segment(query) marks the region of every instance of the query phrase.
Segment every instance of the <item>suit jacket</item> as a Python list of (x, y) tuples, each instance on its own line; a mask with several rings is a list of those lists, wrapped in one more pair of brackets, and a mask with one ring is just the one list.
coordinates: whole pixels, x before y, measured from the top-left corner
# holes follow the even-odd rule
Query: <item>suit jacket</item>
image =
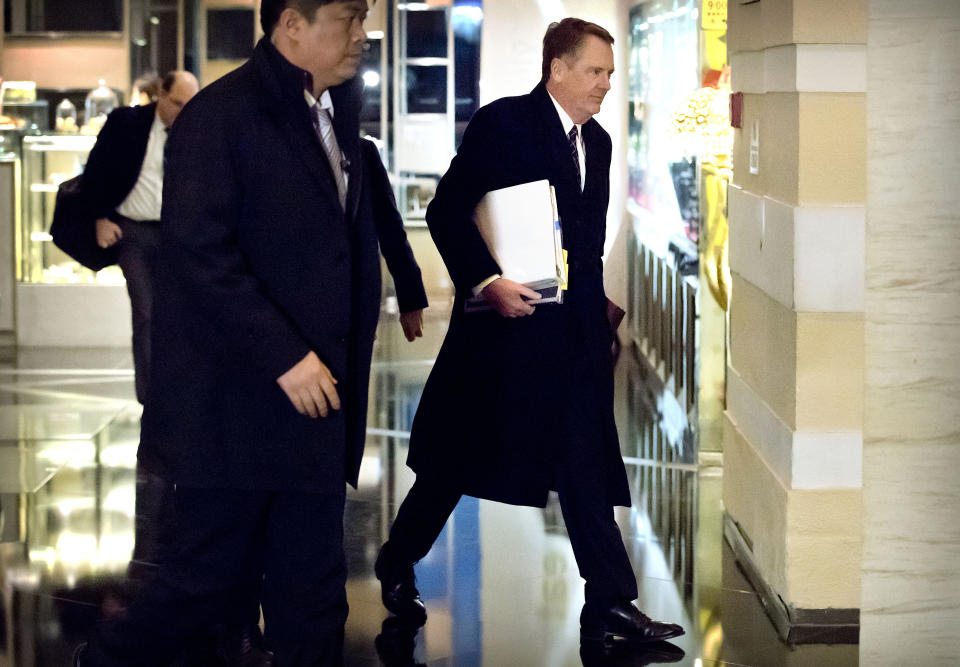
[(137, 182), (146, 152), (151, 127), (155, 117), (156, 103), (137, 107), (120, 107), (111, 112), (99, 134), (96, 142), (89, 155), (83, 174), (81, 186), (90, 207), (90, 212), (95, 218), (108, 217), (123, 202)]
[[(351, 164), (345, 211), (341, 208), (335, 183), (303, 97), (304, 72), (287, 62), (265, 38), (246, 64), (205, 88), (184, 107), (168, 138), (161, 233), (160, 273), (154, 298), (151, 391), (145, 404), (139, 457), (144, 464), (186, 486), (341, 493), (344, 479), (355, 485), (364, 442), (369, 371), (380, 298), (380, 264), (373, 192), (377, 189), (359, 146), (358, 89), (353, 81), (330, 91), (335, 105), (334, 127), (341, 149)], [(275, 380), (313, 350), (337, 378), (342, 408), (319, 420), (298, 414)], [(391, 230), (384, 254), (402, 257), (408, 250), (402, 231)]]
[[(605, 481), (596, 493), (605, 493), (612, 504), (631, 504), (614, 421), (611, 340), (602, 281), (602, 258), (609, 193), (610, 137), (594, 119), (582, 125), (586, 154), (586, 183), (582, 193), (561, 122), (543, 83), (526, 95), (501, 99), (481, 108), (470, 122), (462, 142), (427, 211), (428, 225), (458, 292), (448, 333), (425, 387), (412, 429), (408, 463), (418, 474), (441, 476), (467, 494), (516, 504), (545, 505), (548, 490), (556, 487), (556, 476), (574, 470), (598, 472)], [(475, 206), (487, 191), (546, 178), (556, 189), (565, 247), (569, 254), (569, 290), (563, 304), (538, 305), (533, 315), (512, 320), (493, 312), (464, 314), (463, 303), (475, 285), (500, 270), (471, 219)]]
[(402, 218), (397, 207), (392, 186), (376, 145), (365, 139), (361, 139), (361, 148), (364, 171), (368, 178), (377, 234), (381, 251), (394, 282), (400, 312), (407, 312), (428, 307), (428, 302), (423, 283), (420, 269), (415, 260), (404, 230)]
[(90, 153), (82, 175), (63, 183), (59, 189), (50, 232), (57, 246), (83, 265), (94, 270), (116, 263), (118, 251), (116, 246), (104, 249), (97, 244), (95, 223), (97, 219), (110, 216), (131, 191), (137, 182), (146, 152), (150, 131), (155, 116), (156, 104), (137, 107), (120, 107), (111, 112)]

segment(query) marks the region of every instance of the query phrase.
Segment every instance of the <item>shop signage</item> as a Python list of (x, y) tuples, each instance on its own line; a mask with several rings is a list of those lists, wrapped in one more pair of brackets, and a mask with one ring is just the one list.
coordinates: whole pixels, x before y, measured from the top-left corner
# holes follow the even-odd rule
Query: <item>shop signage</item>
[(705, 30), (726, 30), (727, 26), (727, 8), (728, 0), (702, 0), (701, 14), (702, 20), (702, 28)]

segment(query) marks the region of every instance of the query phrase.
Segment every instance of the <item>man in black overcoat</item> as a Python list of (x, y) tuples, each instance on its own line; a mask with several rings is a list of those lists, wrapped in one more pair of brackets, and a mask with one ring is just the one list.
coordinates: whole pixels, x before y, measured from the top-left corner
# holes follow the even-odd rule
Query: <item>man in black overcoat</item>
[[(427, 382), (412, 427), (408, 463), (418, 478), (402, 504), (376, 565), (386, 607), (399, 615), (421, 621), (427, 616), (413, 581), (413, 564), (427, 553), (462, 494), (519, 505), (545, 506), (549, 489), (556, 489), (579, 569), (586, 582), (581, 628), (584, 640), (658, 641), (684, 633), (680, 626), (650, 620), (630, 603), (637, 595), (636, 580), (613, 515), (613, 505), (630, 506), (630, 496), (613, 414), (612, 334), (602, 282), (602, 261), (609, 190), (611, 139), (592, 116), (599, 111), (613, 72), (612, 36), (600, 26), (571, 18), (550, 26), (543, 40), (543, 80), (530, 94), (497, 100), (476, 112), (427, 212), (428, 227), (456, 286), (456, 300), (447, 336)], [(555, 188), (565, 247), (569, 254), (569, 287), (562, 304), (529, 305), (537, 293), (503, 277), (471, 218), (475, 206), (488, 191), (547, 178)], [(494, 307), (490, 312), (464, 313), (464, 299), (479, 293)]]
[[(81, 665), (165, 664), (188, 635), (223, 618), (252, 571), (262, 573), (265, 637), (278, 665), (340, 665), (347, 608), (342, 524), (346, 483), (356, 485), (364, 440), (369, 372), (381, 293), (378, 236), (393, 274), (420, 277), (397, 216), (374, 221), (382, 205), (370, 194), (382, 186), (382, 165), (374, 165), (359, 140), (358, 95), (353, 84), (365, 38), (366, 0), (262, 0), (261, 19), (265, 34), (248, 63), (205, 88), (186, 106), (169, 136), (161, 247), (164, 272), (159, 276), (154, 313), (153, 380), (144, 413), (139, 457), (176, 481), (177, 549), (120, 622), (104, 625), (75, 661)], [(409, 338), (419, 325), (421, 302), (400, 317)]]

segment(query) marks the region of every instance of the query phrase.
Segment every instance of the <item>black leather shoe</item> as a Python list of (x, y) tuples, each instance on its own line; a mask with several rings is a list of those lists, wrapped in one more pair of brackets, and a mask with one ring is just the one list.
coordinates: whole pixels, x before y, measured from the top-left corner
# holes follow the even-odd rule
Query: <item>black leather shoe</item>
[(580, 656), (583, 667), (645, 667), (649, 665), (655, 665), (680, 662), (685, 656), (685, 652), (678, 647), (668, 642), (657, 642), (638, 644), (625, 644), (609, 647), (597, 642), (582, 642), (580, 650)]
[(427, 667), (424, 663), (416, 662), (414, 655), (416, 644), (416, 636), (420, 628), (420, 624), (410, 623), (397, 616), (391, 616), (384, 620), (381, 627), (381, 632), (375, 639), (375, 648), (378, 656), (384, 667)]
[(273, 654), (263, 647), (263, 637), (258, 626), (221, 626), (217, 628), (216, 651), (217, 657), (221, 664), (228, 667), (272, 667)]
[(603, 609), (588, 603), (584, 605), (581, 615), (581, 640), (587, 642), (599, 642), (609, 646), (620, 642), (639, 643), (656, 642), (676, 637), (684, 634), (683, 628), (679, 625), (654, 621), (641, 612), (631, 602), (619, 602)]
[(392, 559), (388, 542), (381, 549), (375, 564), (375, 575), (381, 583), (381, 594), (383, 603), (387, 610), (411, 623), (422, 625), (426, 622), (427, 615), (425, 606), (415, 585), (415, 578), (413, 565), (400, 563)]

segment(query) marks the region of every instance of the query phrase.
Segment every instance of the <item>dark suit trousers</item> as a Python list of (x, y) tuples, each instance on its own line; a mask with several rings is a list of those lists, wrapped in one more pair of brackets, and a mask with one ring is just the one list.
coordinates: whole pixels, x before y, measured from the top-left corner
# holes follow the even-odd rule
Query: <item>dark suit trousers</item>
[(150, 328), (153, 288), (153, 279), (160, 240), (159, 221), (136, 221), (114, 213), (113, 217), (121, 228), (123, 236), (117, 245), (119, 265), (124, 275), (131, 303), (132, 319), (132, 342), (134, 361), (136, 395), (140, 404), (145, 401), (149, 385), (150, 369)]
[[(557, 477), (558, 494), (562, 512), (581, 577), (585, 580), (585, 597), (588, 602), (606, 606), (615, 601), (636, 599), (638, 593), (635, 577), (610, 505), (598, 494), (584, 490), (603, 486), (585, 485), (580, 471), (569, 466), (560, 466)], [(419, 475), (402, 503), (389, 534), (390, 549), (394, 557), (405, 563), (414, 563), (426, 556), (461, 497), (461, 493), (440, 482)], [(592, 470), (598, 466), (586, 466)]]
[(176, 550), (162, 565), (156, 578), (148, 584), (130, 606), (125, 619), (101, 625), (90, 640), (85, 666), (166, 665), (193, 635), (229, 618), (238, 601), (238, 589), (249, 594), (249, 572), (263, 572), (263, 607), (268, 647), (275, 652), (275, 667), (342, 664), (343, 630), (348, 611), (345, 591), (346, 569), (343, 548), (344, 492), (332, 494), (177, 488), (175, 494), (177, 531)]

